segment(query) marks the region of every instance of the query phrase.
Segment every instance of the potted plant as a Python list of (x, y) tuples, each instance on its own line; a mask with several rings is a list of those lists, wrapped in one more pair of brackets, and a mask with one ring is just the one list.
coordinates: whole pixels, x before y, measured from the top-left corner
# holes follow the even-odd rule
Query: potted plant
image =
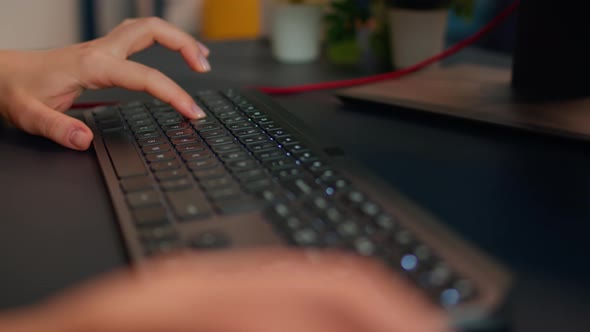
[(368, 9), (360, 4), (358, 0), (332, 0), (324, 20), (326, 24), (326, 43), (327, 57), (332, 63), (341, 64), (356, 64), (360, 59), (362, 51), (361, 46), (358, 39), (359, 31), (366, 23), (369, 17)]
[(274, 4), (272, 19), (270, 36), (273, 55), (279, 61), (285, 63), (302, 63), (311, 62), (317, 59), (320, 54), (320, 47), (322, 32), (322, 21), (324, 5), (329, 1), (326, 0), (276, 0)]
[(389, 19), (392, 53), (392, 62), (394, 67), (403, 68), (414, 64), (442, 51), (445, 45), (445, 39), (448, 22), (449, 10), (454, 9), (460, 16), (467, 17), (472, 13), (476, 0), (389, 0)]

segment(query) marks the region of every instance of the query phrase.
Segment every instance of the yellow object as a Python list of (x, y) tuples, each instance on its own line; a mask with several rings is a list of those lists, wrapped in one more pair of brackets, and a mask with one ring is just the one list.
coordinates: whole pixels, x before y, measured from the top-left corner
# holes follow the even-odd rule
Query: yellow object
[(207, 39), (245, 39), (256, 38), (260, 35), (261, 29), (261, 0), (205, 0), (203, 5), (202, 20), (202, 36)]

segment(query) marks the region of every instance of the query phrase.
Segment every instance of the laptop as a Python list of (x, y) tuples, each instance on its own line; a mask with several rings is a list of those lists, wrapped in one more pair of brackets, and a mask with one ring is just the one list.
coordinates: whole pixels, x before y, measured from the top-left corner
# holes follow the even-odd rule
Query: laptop
[(284, 246), (339, 249), (379, 260), (410, 281), (427, 297), (446, 310), (458, 326), (484, 326), (501, 319), (510, 285), (510, 274), (495, 261), (451, 232), (425, 211), (343, 155), (343, 147), (325, 146), (305, 126), (265, 95), (253, 90), (226, 89), (198, 91), (194, 95), (195, 100), (208, 115), (205, 119), (187, 120), (161, 101), (135, 102), (89, 110), (83, 116), (95, 134), (93, 144), (129, 256), (133, 263), (140, 265), (147, 258), (178, 250), (221, 250), (230, 248)]

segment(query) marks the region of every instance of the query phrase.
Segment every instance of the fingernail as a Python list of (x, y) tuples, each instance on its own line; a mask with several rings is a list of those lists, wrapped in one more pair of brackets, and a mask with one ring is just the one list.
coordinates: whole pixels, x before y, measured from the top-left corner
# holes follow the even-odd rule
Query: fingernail
[(211, 67), (208, 61), (204, 56), (200, 54), (198, 58), (199, 63), (202, 70), (206, 72), (210, 71), (211, 69)]
[(69, 140), (72, 145), (81, 150), (86, 149), (87, 145), (87, 141), (85, 133), (80, 130), (76, 129), (71, 132), (71, 133), (69, 137)]
[(192, 112), (195, 118), (204, 118), (206, 115), (202, 109), (198, 106), (195, 104), (193, 104), (192, 107)]
[(204, 44), (203, 44), (199, 42), (198, 41), (198, 46), (203, 55), (207, 57), (210, 53), (209, 47), (208, 49)]

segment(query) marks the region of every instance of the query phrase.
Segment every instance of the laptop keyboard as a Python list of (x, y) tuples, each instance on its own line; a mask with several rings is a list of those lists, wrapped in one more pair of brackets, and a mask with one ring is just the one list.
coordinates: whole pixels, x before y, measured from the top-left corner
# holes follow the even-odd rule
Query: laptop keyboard
[(199, 120), (187, 120), (167, 105), (156, 101), (148, 103), (135, 102), (124, 105), (94, 110), (92, 114), (101, 138), (117, 176), (118, 186), (125, 199), (124, 212), (131, 216), (137, 239), (126, 239), (140, 242), (144, 256), (150, 256), (183, 248), (209, 249), (232, 246), (232, 238), (222, 231), (207, 231), (188, 238), (181, 235), (181, 226), (218, 217), (238, 215), (259, 211), (285, 243), (295, 246), (339, 248), (380, 259), (396, 271), (407, 276), (442, 306), (451, 307), (475, 297), (478, 292), (472, 280), (456, 272), (426, 244), (399, 223), (397, 218), (385, 210), (318, 154), (314, 150), (235, 90), (199, 92), (194, 98), (209, 116)]

